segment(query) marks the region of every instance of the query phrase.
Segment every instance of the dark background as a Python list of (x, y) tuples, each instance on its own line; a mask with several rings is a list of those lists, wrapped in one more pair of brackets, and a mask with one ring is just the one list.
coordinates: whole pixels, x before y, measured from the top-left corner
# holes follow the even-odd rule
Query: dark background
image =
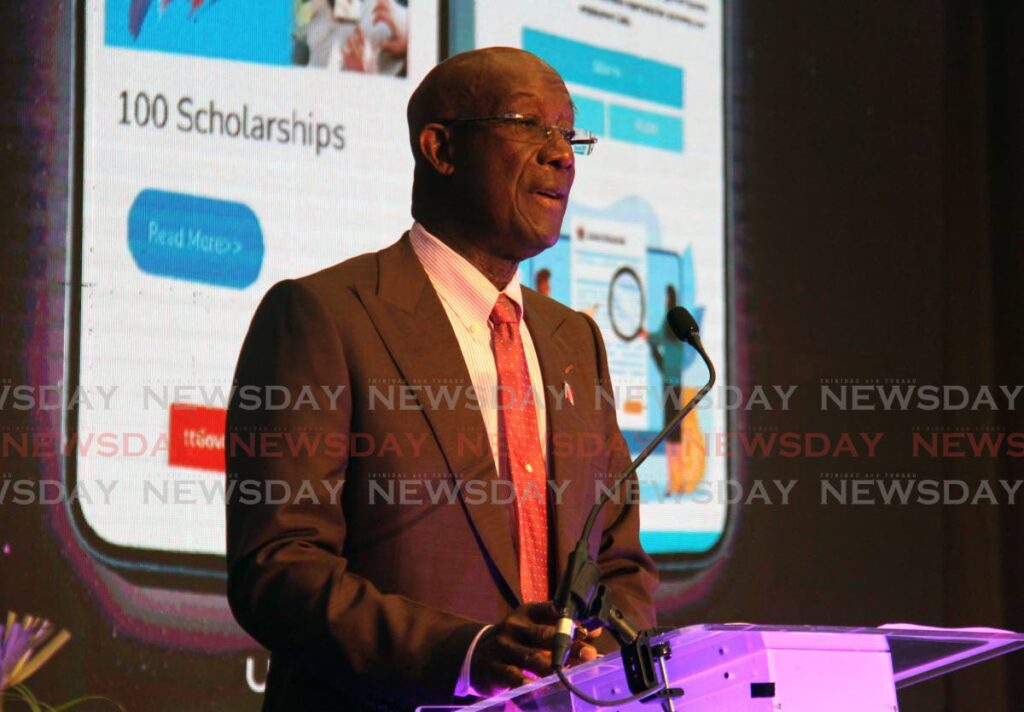
[[(735, 384), (800, 385), (791, 410), (742, 414), (737, 426), (785, 431), (885, 431), (886, 442), (875, 461), (750, 458), (736, 463), (741, 479), (800, 479), (790, 505), (741, 507), (730, 544), (706, 569), (668, 574), (660, 594), (664, 622), (733, 621), (867, 625), (898, 621), (947, 626), (985, 625), (1024, 631), (1024, 518), (1010, 506), (839, 506), (818, 503), (822, 472), (897, 473), (972, 481), (1021, 478), (1021, 463), (1013, 459), (914, 459), (908, 441), (915, 428), (951, 427), (1024, 429), (1024, 414), (1013, 412), (822, 412), (817, 395), (821, 379), (916, 379), (917, 384), (1024, 384), (1024, 326), (1021, 322), (1024, 214), (1024, 49), (1024, 7), (1021, 3), (921, 0), (847, 2), (807, 0), (790, 2), (729, 2), (728, 123)], [(74, 8), (71, 3), (7, 3), (0, 24), (0, 232), (0, 378), (11, 383), (54, 382), (62, 372), (72, 165)], [(117, 622), (101, 613), (63, 555), (72, 532), (52, 527), (39, 507), (5, 505), (0, 512), (0, 542), (12, 542), (11, 554), (0, 556), (0, 609), (36, 613), (72, 630), (72, 642), (29, 683), (51, 703), (90, 692), (109, 694), (131, 710), (257, 710), (258, 697), (244, 689), (245, 654), (176, 651), (122, 637)], [(912, 688), (900, 696), (904, 711), (1006, 712), (1024, 709), (1024, 652)], [(35, 478), (54, 463), (20, 459), (3, 461), (0, 475)], [(31, 414), (3, 411), (3, 428), (38, 427)]]

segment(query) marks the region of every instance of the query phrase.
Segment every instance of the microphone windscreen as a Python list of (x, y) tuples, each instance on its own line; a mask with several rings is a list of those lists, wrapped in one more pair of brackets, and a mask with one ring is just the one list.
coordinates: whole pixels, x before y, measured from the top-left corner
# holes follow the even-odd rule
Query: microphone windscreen
[(697, 322), (689, 311), (681, 306), (676, 306), (669, 310), (667, 317), (668, 323), (674, 334), (681, 340), (690, 342), (694, 336), (699, 336), (699, 328)]

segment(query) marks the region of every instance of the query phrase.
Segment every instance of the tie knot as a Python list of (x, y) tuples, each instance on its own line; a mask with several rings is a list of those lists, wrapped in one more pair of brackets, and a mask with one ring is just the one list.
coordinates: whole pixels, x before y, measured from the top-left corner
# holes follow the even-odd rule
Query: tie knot
[(506, 294), (500, 294), (494, 306), (490, 315), (490, 323), (495, 326), (507, 323), (518, 323), (518, 308), (515, 302), (509, 298)]

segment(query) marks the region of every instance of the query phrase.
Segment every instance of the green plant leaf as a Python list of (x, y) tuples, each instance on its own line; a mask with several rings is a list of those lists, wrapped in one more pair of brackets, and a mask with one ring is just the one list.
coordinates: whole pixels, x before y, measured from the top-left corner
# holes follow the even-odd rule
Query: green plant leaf
[(104, 701), (113, 705), (122, 712), (126, 710), (117, 702), (107, 697), (100, 695), (87, 695), (64, 703), (58, 706), (50, 708), (49, 712), (64, 712), (78, 705), (88, 701)]
[(21, 701), (28, 705), (32, 712), (43, 712), (41, 704), (32, 691), (24, 685), (19, 684), (11, 688), (19, 696)]
[(56, 706), (42, 703), (29, 688), (23, 685), (17, 685), (9, 689), (12, 691), (0, 693), (4, 702), (22, 703), (28, 707), (30, 712), (67, 712), (88, 701), (107, 702), (121, 712), (126, 712), (125, 708), (113, 699), (100, 695), (88, 695), (73, 699)]

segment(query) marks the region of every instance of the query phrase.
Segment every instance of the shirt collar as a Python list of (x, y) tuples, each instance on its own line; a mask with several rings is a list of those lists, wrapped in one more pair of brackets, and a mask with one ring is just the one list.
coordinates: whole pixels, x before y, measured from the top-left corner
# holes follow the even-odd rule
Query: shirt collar
[(410, 238), (413, 249), (440, 297), (449, 304), (460, 317), (469, 324), (488, 325), (490, 315), (499, 294), (504, 293), (517, 305), (519, 320), (523, 319), (524, 307), (518, 270), (503, 290), (499, 290), (469, 261), (431, 233), (420, 222), (414, 222), (410, 232)]

